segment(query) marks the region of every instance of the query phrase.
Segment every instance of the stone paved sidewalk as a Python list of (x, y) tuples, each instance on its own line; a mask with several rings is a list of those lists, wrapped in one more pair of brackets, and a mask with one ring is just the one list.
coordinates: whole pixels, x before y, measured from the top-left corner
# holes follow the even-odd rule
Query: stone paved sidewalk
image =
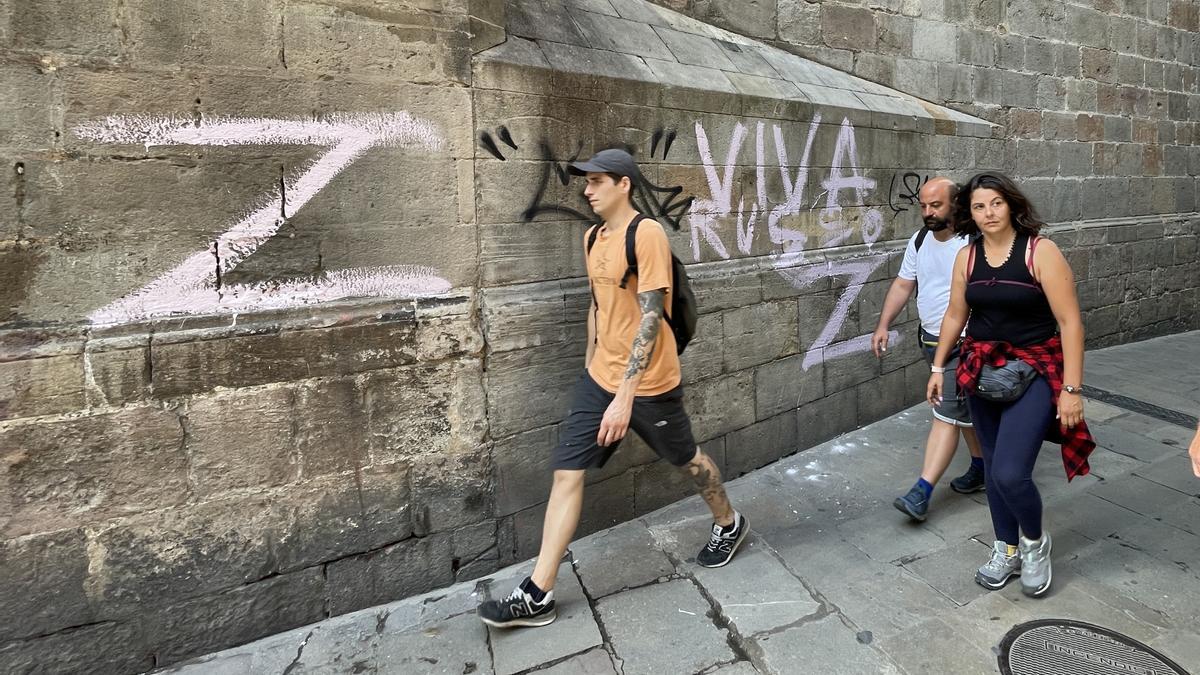
[[(731, 565), (716, 571), (695, 566), (693, 557), (706, 540), (709, 521), (702, 503), (694, 497), (574, 543), (559, 575), (557, 622), (541, 629), (487, 630), (473, 613), (483, 597), (506, 594), (533, 564), (518, 565), (485, 579), (334, 619), (189, 662), (169, 673), (395, 673), (592, 675), (694, 673), (997, 673), (996, 644), (1013, 625), (1038, 618), (1071, 618), (1106, 626), (1150, 645), (1189, 669), (1200, 672), (1200, 482), (1192, 476), (1185, 452), (1193, 430), (1151, 416), (1156, 406), (1195, 416), (1200, 400), (1200, 331), (1088, 353), (1086, 379), (1089, 386), (1151, 405), (1138, 412), (1089, 399), (1085, 410), (1101, 446), (1092, 458), (1093, 474), (1066, 484), (1057, 446), (1046, 445), (1035, 474), (1045, 500), (1047, 529), (1054, 535), (1054, 585), (1048, 598), (1028, 600), (1015, 582), (995, 593), (975, 585), (972, 574), (988, 555), (992, 534), (984, 495), (960, 496), (939, 484), (927, 523), (912, 525), (889, 504), (916, 479), (929, 416), (921, 405), (745, 476), (729, 484), (730, 497), (751, 523), (752, 535)], [(948, 478), (964, 470), (966, 451), (957, 456)]]

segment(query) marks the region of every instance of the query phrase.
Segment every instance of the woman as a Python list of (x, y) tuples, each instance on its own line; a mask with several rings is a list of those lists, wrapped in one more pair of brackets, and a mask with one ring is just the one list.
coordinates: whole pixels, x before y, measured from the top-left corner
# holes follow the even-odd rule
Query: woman
[[(1025, 196), (1008, 177), (995, 173), (981, 173), (970, 179), (958, 197), (957, 231), (977, 239), (959, 252), (956, 259), (949, 306), (944, 317), (927, 390), (929, 402), (937, 406), (942, 394), (943, 365), (965, 323), (966, 328), (957, 375), (958, 391), (964, 393), (983, 451), (987, 496), (996, 537), (991, 558), (976, 574), (976, 582), (991, 590), (1000, 589), (1014, 575), (1020, 575), (1024, 594), (1035, 597), (1045, 594), (1051, 584), (1051, 536), (1042, 530), (1042, 502), (1031, 475), (1043, 440), (1060, 441), (1068, 479), (1089, 473), (1087, 457), (1095, 446), (1083, 420), (1082, 387), (1084, 333), (1070, 266), (1054, 243), (1038, 236), (1042, 224)], [(1018, 396), (1019, 387), (1009, 388), (1014, 400), (998, 402), (980, 397), (979, 378), (985, 367), (1025, 368), (1015, 361), (1027, 362), (1028, 384)]]

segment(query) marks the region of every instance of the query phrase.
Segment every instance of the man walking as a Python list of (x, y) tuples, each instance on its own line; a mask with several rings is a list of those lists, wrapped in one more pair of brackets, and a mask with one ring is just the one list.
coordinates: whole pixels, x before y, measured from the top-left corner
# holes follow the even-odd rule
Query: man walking
[[(889, 288), (877, 327), (872, 337), (872, 347), (876, 356), (885, 355), (887, 348), (889, 327), (915, 290), (920, 323), (919, 337), (926, 360), (930, 362), (937, 347), (940, 324), (949, 302), (952, 272), (957, 252), (969, 242), (965, 237), (956, 236), (950, 224), (957, 185), (948, 178), (936, 177), (921, 187), (918, 198), (925, 226), (909, 240), (898, 276)], [(894, 501), (895, 507), (917, 521), (925, 521), (933, 488), (948, 467), (957, 448), (960, 430), (973, 459), (966, 473), (951, 482), (951, 488), (960, 493), (970, 493), (984, 489), (983, 461), (980, 448), (965, 403), (956, 396), (955, 371), (959, 358), (957, 345), (945, 366), (944, 394), (941, 402), (933, 411), (932, 426), (928, 437), (922, 470), (918, 480), (908, 492)]]
[[(504, 600), (482, 602), (477, 613), (486, 624), (499, 627), (547, 625), (557, 617), (553, 594), (558, 567), (580, 519), (585, 469), (603, 467), (631, 427), (664, 460), (689, 472), (715, 520), (709, 542), (697, 555), (697, 563), (708, 568), (727, 565), (746, 536), (749, 524), (729, 503), (717, 466), (695, 443), (682, 401), (681, 371), (674, 335), (666, 324), (665, 308), (671, 306), (672, 262), (669, 243), (662, 225), (636, 212), (630, 197), (640, 173), (631, 155), (618, 149), (600, 151), (588, 161), (571, 164), (571, 174), (586, 176), (585, 196), (603, 224), (589, 229), (583, 240), (592, 300), (589, 310), (585, 371), (574, 389), (570, 410), (560, 429), (560, 440), (552, 455), (553, 482), (547, 506), (540, 549), (534, 571)], [(635, 234), (636, 269), (627, 270), (626, 235)]]

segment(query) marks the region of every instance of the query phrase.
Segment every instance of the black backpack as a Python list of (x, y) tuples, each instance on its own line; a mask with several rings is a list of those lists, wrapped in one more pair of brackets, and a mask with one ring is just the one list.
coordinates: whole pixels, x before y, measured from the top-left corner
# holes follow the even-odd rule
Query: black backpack
[[(688, 344), (695, 335), (698, 318), (697, 303), (684, 267), (681, 261), (672, 252), (672, 279), (671, 300), (666, 319), (674, 335), (678, 353), (682, 354)], [(626, 230), (625, 245), (627, 267), (621, 279), (620, 288), (625, 289), (630, 276), (636, 276), (638, 267), (635, 248), (637, 227), (646, 216), (637, 214)], [(589, 255), (598, 234), (599, 225), (594, 225), (589, 233), (587, 241), (586, 251)]]

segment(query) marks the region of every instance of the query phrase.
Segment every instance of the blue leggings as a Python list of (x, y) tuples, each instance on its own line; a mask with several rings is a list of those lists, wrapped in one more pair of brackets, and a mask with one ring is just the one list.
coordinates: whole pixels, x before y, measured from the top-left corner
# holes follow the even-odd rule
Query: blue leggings
[(1054, 416), (1051, 387), (1040, 375), (1028, 387), (1020, 399), (1010, 403), (994, 403), (968, 395), (967, 402), (982, 450), (988, 502), (996, 538), (1010, 545), (1017, 545), (1019, 532), (1023, 531), (1028, 539), (1039, 539), (1042, 534), (1042, 500), (1031, 475), (1047, 429)]

